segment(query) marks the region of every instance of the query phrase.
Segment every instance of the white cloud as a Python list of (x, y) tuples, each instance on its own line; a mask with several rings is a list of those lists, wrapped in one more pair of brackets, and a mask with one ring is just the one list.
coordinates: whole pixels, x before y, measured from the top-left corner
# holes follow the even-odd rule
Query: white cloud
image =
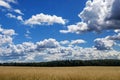
[(63, 58), (61, 54), (56, 54), (52, 55), (47, 55), (44, 59), (48, 61), (61, 60), (63, 60)]
[(30, 52), (36, 49), (37, 47), (34, 43), (30, 42), (24, 42), (23, 41), (22, 46), (24, 49), (24, 51), (29, 52)]
[(66, 45), (70, 46), (75, 45), (86, 43), (86, 41), (81, 39), (76, 39), (78, 40), (74, 40), (68, 41), (69, 40), (60, 41), (59, 43), (62, 45)]
[(120, 40), (120, 33), (116, 34), (112, 36), (107, 36), (108, 39), (113, 40)]
[(40, 47), (41, 48), (55, 48), (59, 46), (59, 44), (55, 39), (49, 38), (51, 39), (46, 39), (42, 41), (36, 43), (39, 50)]
[(67, 44), (71, 43), (67, 40), (63, 40), (65, 41), (60, 41), (60, 44), (64, 45)]
[(0, 6), (5, 7), (3, 8), (11, 9), (12, 8), (10, 4), (11, 3), (16, 3), (16, 0), (0, 0)]
[(23, 18), (21, 17), (23, 16), (16, 16), (10, 13), (5, 14), (10, 18), (13, 18), (18, 20), (22, 22), (24, 22)]
[(66, 33), (75, 33), (79, 34), (80, 33), (92, 31), (99, 32), (103, 30), (116, 29), (120, 29), (120, 14), (117, 12), (120, 11), (120, 6), (119, 8), (120, 1), (118, 0), (88, 0), (86, 3), (86, 5), (82, 12), (80, 12), (79, 17), (80, 17), (82, 21), (77, 23), (78, 24), (72, 25), (67, 26), (68, 29), (66, 30), (62, 30), (59, 32)]
[(108, 50), (112, 49), (112, 48), (115, 44), (116, 43), (112, 40), (105, 38), (98, 38), (94, 40), (95, 44), (95, 46), (93, 46), (99, 50)]
[(14, 30), (12, 29), (8, 29), (10, 30), (4, 30), (2, 33), (5, 35), (11, 36), (16, 34)]
[(25, 15), (20, 11), (22, 10), (16, 9), (13, 11), (21, 15)]
[[(90, 59), (118, 59), (120, 55), (119, 56), (119, 51), (116, 51), (112, 49), (110, 50), (98, 50), (94, 48), (84, 48), (77, 46), (73, 47), (69, 47), (61, 46), (61, 45), (57, 47), (52, 47), (51, 49), (51, 46), (47, 47), (49, 46), (43, 47), (38, 47), (37, 41), (35, 44), (31, 42), (23, 42), (25, 43), (15, 45), (11, 45), (10, 47), (6, 49), (8, 53), (4, 54), (2, 54), (2, 58), (0, 59), (6, 58), (8, 59), (3, 60), (5, 61), (9, 60), (13, 61), (11, 60), (18, 61), (45, 61), (58, 60), (79, 59), (83, 60), (85, 59), (89, 60)], [(5, 52), (5, 50), (2, 50), (2, 52)], [(43, 41), (45, 40), (41, 41), (41, 42), (45, 42)], [(58, 43), (60, 42), (55, 41)], [(7, 57), (12, 57), (10, 58)]]
[(2, 46), (7, 44), (8, 43), (12, 43), (12, 38), (10, 36), (0, 35), (0, 47), (2, 44)]
[(120, 29), (115, 29), (117, 30), (113, 30), (115, 31), (113, 32), (120, 33)]
[(68, 30), (60, 30), (61, 33), (71, 33), (69, 32), (73, 33), (77, 33), (78, 34), (88, 31), (89, 28), (88, 27), (86, 23), (80, 22), (75, 25), (71, 25), (67, 26)]
[(68, 60), (75, 59), (87, 60), (96, 59), (118, 59), (120, 55), (119, 56), (119, 51), (111, 50), (105, 50), (107, 51), (104, 50), (100, 51), (102, 50), (97, 50), (94, 48), (86, 48), (78, 47), (78, 46), (73, 48), (69, 47), (66, 47), (56, 48), (55, 52), (54, 50), (50, 51), (52, 50), (48, 50), (49, 52), (49, 54), (45, 55), (44, 59), (49, 61), (54, 60), (67, 60), (70, 59)]
[(22, 21), (23, 21), (23, 20), (22, 16), (17, 16), (16, 19)]
[[(12, 29), (6, 29), (0, 28), (0, 61), (20, 61), (46, 61), (57, 60), (80, 59), (84, 60), (85, 59), (115, 59), (119, 59), (120, 57), (119, 51), (113, 49), (112, 47), (114, 44), (115, 43), (114, 40), (107, 39), (109, 38), (107, 37), (103, 38), (99, 38), (95, 40), (95, 46), (91, 48), (83, 48), (79, 46), (69, 46), (71, 44), (76, 44), (85, 43), (85, 41), (80, 39), (76, 40), (67, 41), (67, 40), (62, 41), (58, 42), (57, 40), (52, 38), (48, 39), (47, 39), (33, 43), (34, 42), (24, 42), (20, 44), (14, 44), (13, 39), (13, 35), (15, 35), (16, 34), (14, 30)], [(29, 32), (30, 31), (26, 32), (29, 33)], [(66, 46), (67, 44), (68, 46)]]
[(12, 50), (9, 48), (7, 47), (11, 44), (13, 44), (13, 37), (12, 36), (16, 34), (14, 30), (12, 29), (4, 29), (0, 27), (0, 55), (2, 56), (3, 55), (8, 56), (10, 52), (11, 54)]
[(81, 39), (77, 39), (79, 40), (72, 40), (71, 43), (72, 45), (85, 43), (87, 42)]
[[(12, 8), (11, 3), (16, 4), (17, 2), (17, 0), (0, 0), (0, 7), (2, 7), (6, 8), (4, 10), (7, 10), (8, 12), (12, 12), (20, 14), (17, 16), (10, 13), (7, 13), (7, 16), (11, 18), (13, 18), (19, 20), (23, 22), (23, 19), (21, 15), (24, 15), (24, 13), (22, 13), (20, 9), (16, 9)], [(2, 11), (4, 9), (1, 8)], [(19, 15), (20, 15), (20, 16), (19, 17)]]
[(8, 3), (4, 0), (0, 0), (0, 6), (10, 9), (11, 7), (9, 3)]
[(66, 22), (66, 20), (61, 17), (55, 16), (57, 15), (51, 15), (53, 16), (46, 14), (41, 13), (39, 14), (33, 15), (32, 17), (27, 20), (25, 20), (25, 24), (28, 25), (51, 25), (55, 23), (62, 24), (64, 25)]
[(12, 29), (5, 29), (1, 28), (1, 25), (0, 27), (0, 33), (2, 33), (2, 34), (7, 36), (11, 36), (16, 34), (14, 30)]

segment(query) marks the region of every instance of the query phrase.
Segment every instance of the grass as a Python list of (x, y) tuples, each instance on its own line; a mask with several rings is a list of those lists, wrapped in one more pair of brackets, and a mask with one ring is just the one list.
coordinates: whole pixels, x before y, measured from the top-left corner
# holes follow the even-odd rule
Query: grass
[(120, 80), (120, 67), (0, 67), (0, 80)]

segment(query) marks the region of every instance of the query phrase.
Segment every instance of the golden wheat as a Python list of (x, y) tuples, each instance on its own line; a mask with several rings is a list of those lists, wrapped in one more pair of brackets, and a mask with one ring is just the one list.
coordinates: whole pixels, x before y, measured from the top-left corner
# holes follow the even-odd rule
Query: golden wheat
[(0, 67), (0, 80), (120, 80), (120, 67)]

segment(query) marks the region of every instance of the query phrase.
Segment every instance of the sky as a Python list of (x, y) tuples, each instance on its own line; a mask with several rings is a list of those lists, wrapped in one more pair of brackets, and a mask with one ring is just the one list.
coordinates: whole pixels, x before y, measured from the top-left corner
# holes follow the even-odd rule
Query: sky
[(120, 59), (120, 5), (120, 0), (53, 0), (41, 0), (37, 1), (33, 0), (0, 0), (0, 62), (39, 62), (43, 61), (64, 60), (81, 60), (102, 59)]

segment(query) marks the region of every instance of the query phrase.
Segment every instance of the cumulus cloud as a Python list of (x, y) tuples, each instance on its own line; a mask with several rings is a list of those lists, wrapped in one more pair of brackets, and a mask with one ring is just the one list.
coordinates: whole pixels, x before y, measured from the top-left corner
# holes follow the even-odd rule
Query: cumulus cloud
[[(61, 45), (57, 47), (45, 46), (47, 47), (37, 47), (41, 45), (36, 44), (38, 43), (36, 42), (37, 43), (27, 42), (23, 42), (25, 43), (15, 45), (13, 44), (11, 45), (6, 49), (8, 53), (5, 54), (5, 53), (1, 55), (1, 61), (4, 58), (6, 58), (8, 59), (5, 59), (5, 61), (9, 60), (18, 61), (47, 61), (58, 60), (79, 59), (83, 60), (94, 59), (118, 59), (120, 55), (119, 56), (119, 52), (112, 49), (110, 50), (98, 50), (94, 48), (83, 48), (78, 46), (72, 47), (66, 46), (66, 47)], [(1, 49), (3, 53), (4, 52), (6, 51), (4, 50), (2, 50), (3, 48)], [(45, 42), (43, 41), (45, 40), (41, 41), (41, 42)], [(57, 41), (56, 41), (56, 42), (60, 43)], [(12, 57), (10, 58), (7, 57)]]
[(12, 44), (13, 44), (13, 36), (16, 34), (14, 30), (12, 29), (4, 29), (0, 27), (0, 56), (7, 56), (13, 51), (9, 48), (7, 47)]
[(49, 61), (54, 60), (64, 60), (68, 59), (66, 60), (71, 59), (79, 59), (84, 60), (99, 59), (119, 59), (119, 55), (120, 56), (118, 51), (114, 50), (105, 50), (107, 51), (104, 50), (100, 51), (102, 50), (97, 50), (94, 48), (86, 48), (78, 47), (78, 46), (73, 48), (69, 47), (62, 47), (62, 49), (58, 48), (56, 48), (56, 52), (55, 53), (53, 49), (53, 51), (49, 50), (48, 49), (49, 53), (53, 53), (51, 54), (49, 54), (44, 57), (44, 59)]
[(10, 36), (0, 35), (0, 46), (6, 45), (8, 43), (12, 43), (12, 38)]
[(119, 15), (120, 7), (119, 8), (120, 1), (118, 0), (110, 0), (112, 1), (106, 0), (88, 0), (86, 3), (86, 5), (82, 12), (81, 11), (79, 15), (77, 15), (81, 18), (81, 22), (79, 22), (76, 24), (67, 26), (68, 30), (62, 30), (59, 32), (66, 33), (70, 33), (68, 32), (75, 33), (79, 33), (91, 31), (99, 32), (103, 30), (114, 29), (120, 29), (120, 13)]
[[(47, 15), (42, 13), (40, 14), (34, 15), (30, 18), (27, 20), (23, 20), (23, 18), (24, 17), (20, 16), (24, 14), (19, 10), (18, 9), (14, 11), (19, 14), (21, 14), (17, 16), (10, 13), (7, 13), (6, 16), (10, 18), (16, 19), (22, 22), (23, 24), (32, 26), (35, 25), (53, 25), (55, 23), (59, 24), (63, 24), (64, 25), (65, 24), (67, 20), (66, 20), (61, 17), (59, 17), (55, 15), (51, 16), (52, 15)], [(25, 35), (26, 37), (29, 35)]]
[(12, 29), (5, 29), (1, 28), (1, 25), (0, 27), (0, 33), (4, 35), (11, 36), (16, 34), (14, 30)]
[(13, 49), (15, 50), (12, 50), (16, 52), (14, 53), (24, 53), (24, 54), (28, 52), (34, 52), (34, 51), (37, 47), (34, 43), (30, 42), (22, 42), (24, 43), (15, 45)]
[(120, 1), (120, 0), (114, 0), (112, 5), (111, 14), (109, 18), (107, 19), (118, 21), (116, 20), (120, 20), (120, 14), (117, 12), (120, 11), (120, 5), (119, 7)]
[[(12, 59), (16, 60), (14, 59), (23, 61), (27, 60), (25, 61), (30, 60), (36, 60), (35, 58), (39, 56), (40, 57), (44, 55), (45, 56), (46, 56), (48, 51), (52, 51), (53, 48), (54, 50), (53, 49), (54, 53), (57, 47), (58, 49), (59, 45), (59, 41), (58, 43), (55, 39), (49, 38), (51, 39), (46, 39), (42, 41), (34, 43), (30, 42), (24, 42), (21, 44), (17, 44), (15, 46), (13, 42), (11, 42), (13, 41), (7, 38), (9, 40), (7, 40), (4, 38), (2, 38), (1, 40), (0, 38), (1, 42), (0, 45), (1, 43), (0, 50), (1, 50), (0, 55), (1, 59), (3, 59), (3, 57), (7, 59), (5, 60), (12, 60)], [(13, 57), (11, 59), (7, 58), (9, 57)], [(3, 44), (8, 44), (4, 46), (3, 45)], [(2, 40), (4, 41), (6, 42), (2, 42)], [(1, 38), (1, 35), (0, 37)]]
[(80, 59), (84, 60), (93, 59), (119, 59), (120, 57), (119, 51), (112, 49), (112, 46), (115, 44), (113, 40), (108, 39), (108, 37), (104, 38), (99, 38), (95, 40), (95, 46), (91, 48), (85, 48), (78, 46), (65, 46), (68, 45), (73, 44), (78, 44), (85, 43), (85, 41), (81, 39), (68, 41), (68, 40), (61, 41), (57, 41), (56, 39), (51, 38), (42, 40), (34, 43), (32, 42), (25, 42), (18, 44), (14, 44), (13, 40), (13, 36), (16, 34), (14, 30), (12, 29), (8, 29), (0, 28), (0, 61), (16, 61), (14, 62), (21, 61), (46, 61), (57, 60)]
[(55, 39), (49, 38), (51, 39), (46, 39), (42, 41), (36, 43), (39, 50), (40, 47), (41, 48), (55, 48), (59, 46), (59, 44)]
[(69, 40), (60, 41), (59, 43), (62, 45), (68, 45), (68, 46), (72, 45), (76, 45), (86, 43), (86, 41), (81, 39), (76, 39), (78, 40), (74, 40), (68, 41)]
[(6, 48), (10, 45), (8, 44), (12, 44), (13, 38), (11, 36), (1, 35), (0, 33), (0, 56), (4, 55), (2, 56), (8, 56), (9, 54), (10, 52), (11, 54), (11, 49), (10, 48)]
[(59, 17), (55, 15), (50, 15), (41, 13), (39, 14), (33, 15), (32, 17), (27, 20), (25, 20), (24, 24), (29, 25), (51, 25), (55, 23), (59, 24), (63, 24), (63, 26), (66, 22), (66, 20), (61, 17)]
[(98, 38), (94, 40), (95, 44), (95, 46), (93, 46), (99, 50), (108, 50), (112, 49), (112, 48), (115, 44), (116, 43), (112, 40), (105, 38)]
[(69, 32), (74, 33), (75, 33), (79, 34), (85, 32), (89, 29), (86, 23), (80, 22), (74, 25), (71, 25), (67, 26), (68, 30), (60, 30), (61, 33), (71, 33)]
[(108, 39), (113, 40), (120, 40), (120, 33), (116, 34), (112, 36), (107, 36)]

